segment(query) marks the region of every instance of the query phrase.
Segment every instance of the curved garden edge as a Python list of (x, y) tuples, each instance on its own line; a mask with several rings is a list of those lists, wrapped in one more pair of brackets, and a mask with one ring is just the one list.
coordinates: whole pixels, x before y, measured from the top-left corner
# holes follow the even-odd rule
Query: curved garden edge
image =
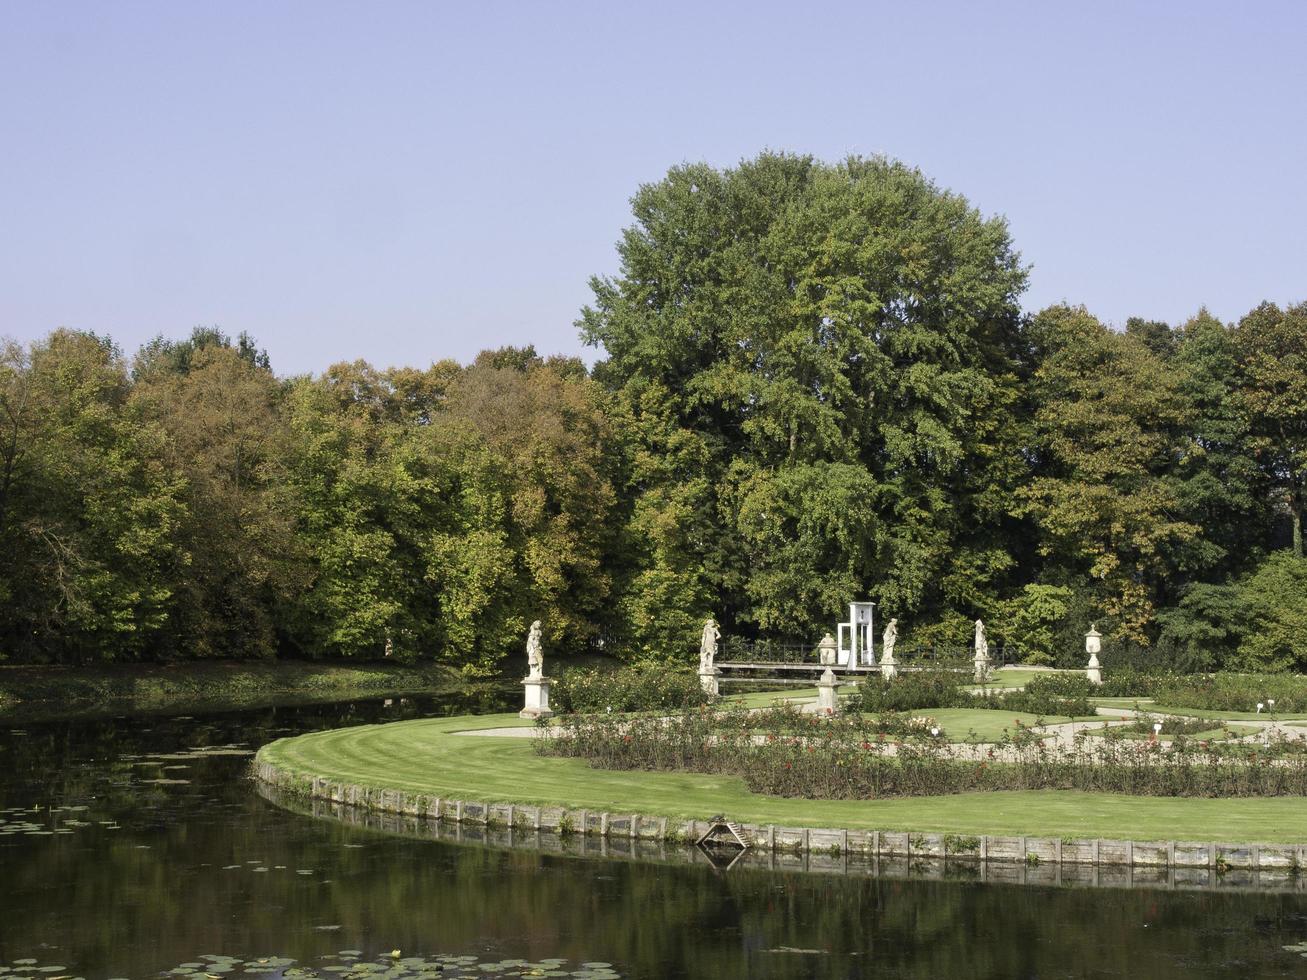
[[(318, 732), (273, 742), (260, 749), (253, 763), (254, 777), (289, 794), (424, 818), (640, 839), (695, 840), (708, 830), (706, 817), (722, 812), (740, 822), (762, 848), (916, 857), (967, 856), (983, 859), (1142, 866), (1295, 869), (1307, 866), (1307, 807), (1301, 799), (1210, 800), (1116, 797), (1055, 791), (876, 801), (807, 801), (754, 796), (728, 778), (661, 773), (611, 773), (590, 769), (579, 761), (537, 757), (527, 739), (459, 736), (459, 732), (524, 725), (514, 716), (467, 716)], [(1019, 824), (1039, 801), (1051, 801), (1067, 821), (1085, 806), (1118, 813), (1123, 834), (1108, 837), (1063, 831), (1062, 825), (1022, 834)], [(1208, 814), (1203, 827), (1226, 827), (1228, 832), (1194, 835), (1187, 840), (1158, 840), (1159, 834), (1129, 834), (1132, 809), (1141, 807), (1176, 816), (1175, 829), (1187, 829), (1179, 815)], [(1245, 824), (1275, 841), (1229, 844), (1229, 813), (1254, 814)], [(1019, 814), (1003, 834), (993, 831), (999, 801), (1013, 805)]]

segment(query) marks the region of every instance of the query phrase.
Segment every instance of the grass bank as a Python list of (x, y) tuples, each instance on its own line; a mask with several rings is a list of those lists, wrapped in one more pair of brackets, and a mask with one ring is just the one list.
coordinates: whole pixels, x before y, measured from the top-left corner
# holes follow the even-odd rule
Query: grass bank
[(465, 685), (460, 673), (443, 665), (331, 664), (297, 661), (245, 662), (214, 661), (171, 664), (138, 664), (83, 667), (41, 666), (0, 667), (0, 718), (50, 717), (60, 715), (253, 707), (271, 702), (340, 700), (353, 697), (454, 689)]
[(592, 769), (582, 760), (536, 756), (528, 738), (466, 735), (471, 729), (527, 725), (513, 714), (410, 721), (321, 732), (276, 741), (260, 749), (258, 759), (301, 778), (319, 777), (360, 786), (445, 797), (659, 815), (682, 819), (703, 819), (720, 812), (744, 822), (795, 826), (917, 831), (972, 835), (1017, 835), (1290, 842), (1307, 841), (1307, 809), (1301, 798), (1222, 799), (1137, 797), (1068, 791), (989, 792), (937, 797), (862, 801), (789, 799), (750, 793), (739, 778), (691, 773), (614, 772)]

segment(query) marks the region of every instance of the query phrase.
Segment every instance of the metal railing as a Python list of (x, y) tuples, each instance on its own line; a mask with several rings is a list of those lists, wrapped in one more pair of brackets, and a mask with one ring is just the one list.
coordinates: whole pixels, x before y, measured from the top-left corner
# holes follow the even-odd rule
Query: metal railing
[[(720, 668), (752, 666), (823, 667), (817, 644), (765, 639), (747, 640), (726, 638), (713, 662)], [(895, 659), (900, 666), (918, 667), (971, 665), (974, 661), (974, 649), (968, 646), (929, 644), (902, 644), (895, 647)], [(993, 667), (1019, 662), (1023, 652), (1015, 646), (994, 646), (989, 649), (990, 662)], [(873, 653), (878, 664), (882, 654), (878, 646)], [(858, 669), (866, 669), (866, 665), (859, 665)]]

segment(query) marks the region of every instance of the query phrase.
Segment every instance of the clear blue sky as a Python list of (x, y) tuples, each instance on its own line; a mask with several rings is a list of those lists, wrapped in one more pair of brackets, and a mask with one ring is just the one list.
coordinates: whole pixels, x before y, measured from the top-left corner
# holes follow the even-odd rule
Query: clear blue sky
[(1, 0), (0, 31), (0, 334), (31, 340), (60, 325), (111, 333), (129, 352), (153, 334), (183, 335), (198, 323), (254, 333), (282, 373), (316, 371), (341, 358), (422, 365), (445, 355), (467, 360), (484, 346), (533, 343), (542, 351), (582, 352), (573, 321), (588, 296), (587, 277), (616, 269), (614, 247), (634, 189), (682, 160), (730, 165), (767, 147), (822, 156), (883, 153), (914, 164), (988, 213), (1004, 213), (1033, 272), (1027, 308), (1068, 299), (1119, 325), (1131, 314), (1179, 322), (1202, 305), (1231, 320), (1262, 300), (1307, 300), (1307, 2), (774, 3), (466, 2), (65, 2)]

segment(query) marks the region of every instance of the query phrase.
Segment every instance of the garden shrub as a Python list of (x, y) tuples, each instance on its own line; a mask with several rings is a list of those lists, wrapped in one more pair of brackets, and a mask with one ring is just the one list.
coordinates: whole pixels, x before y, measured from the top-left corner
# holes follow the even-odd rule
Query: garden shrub
[(554, 708), (562, 712), (624, 712), (684, 708), (708, 703), (709, 697), (702, 687), (696, 674), (662, 667), (626, 666), (613, 669), (573, 668), (561, 672), (554, 682), (551, 693)]
[(1097, 689), (1082, 675), (1060, 674), (1051, 673), (1030, 679), (1023, 690), (989, 691), (975, 703), (979, 707), (991, 707), (1051, 716), (1081, 716), (1095, 714), (1095, 708), (1088, 698), (1098, 695)]
[[(1218, 720), (1185, 717), (1173, 715), (1156, 715), (1142, 714), (1127, 724), (1111, 726), (1103, 729), (1102, 734), (1106, 737), (1132, 737), (1140, 735), (1151, 737), (1158, 734), (1168, 736), (1188, 736), (1204, 732), (1222, 729), (1224, 723)], [(1159, 732), (1153, 726), (1158, 724), (1162, 725)]]
[[(1209, 652), (1179, 639), (1174, 634), (1164, 633), (1155, 643), (1145, 646), (1134, 642), (1105, 639), (1103, 652), (1099, 655), (1105, 674), (1124, 672), (1143, 675), (1189, 674), (1211, 671), (1216, 663)], [(1055, 657), (1055, 666), (1061, 669), (1082, 671), (1085, 667), (1088, 655), (1084, 652), (1082, 636), (1077, 644), (1059, 649)]]
[(908, 711), (917, 709), (951, 707), (975, 707), (979, 705), (975, 697), (961, 687), (971, 679), (966, 675), (951, 671), (915, 671), (902, 673), (890, 681), (877, 676), (868, 678), (857, 685), (855, 689), (846, 699), (846, 710), (853, 713), (875, 713), (885, 711)]
[(1163, 677), (1158, 680), (1151, 694), (1161, 706), (1228, 711), (1255, 711), (1258, 703), (1263, 703), (1267, 712), (1271, 711), (1270, 701), (1275, 700), (1274, 712), (1280, 714), (1288, 712), (1307, 712), (1307, 677), (1293, 674), (1219, 674)]
[(939, 708), (991, 708), (1040, 714), (1074, 716), (1095, 713), (1089, 697), (1098, 693), (1083, 676), (1050, 674), (1032, 679), (1023, 690), (994, 690), (972, 691), (971, 675), (954, 671), (921, 671), (901, 674), (889, 682), (877, 677), (862, 682), (845, 700), (846, 710), (852, 713), (871, 713)]
[(1123, 669), (1103, 670), (1103, 683), (1096, 688), (1096, 695), (1103, 697), (1123, 697), (1150, 698), (1154, 696), (1161, 685), (1168, 675), (1160, 673), (1144, 673), (1128, 667)]

